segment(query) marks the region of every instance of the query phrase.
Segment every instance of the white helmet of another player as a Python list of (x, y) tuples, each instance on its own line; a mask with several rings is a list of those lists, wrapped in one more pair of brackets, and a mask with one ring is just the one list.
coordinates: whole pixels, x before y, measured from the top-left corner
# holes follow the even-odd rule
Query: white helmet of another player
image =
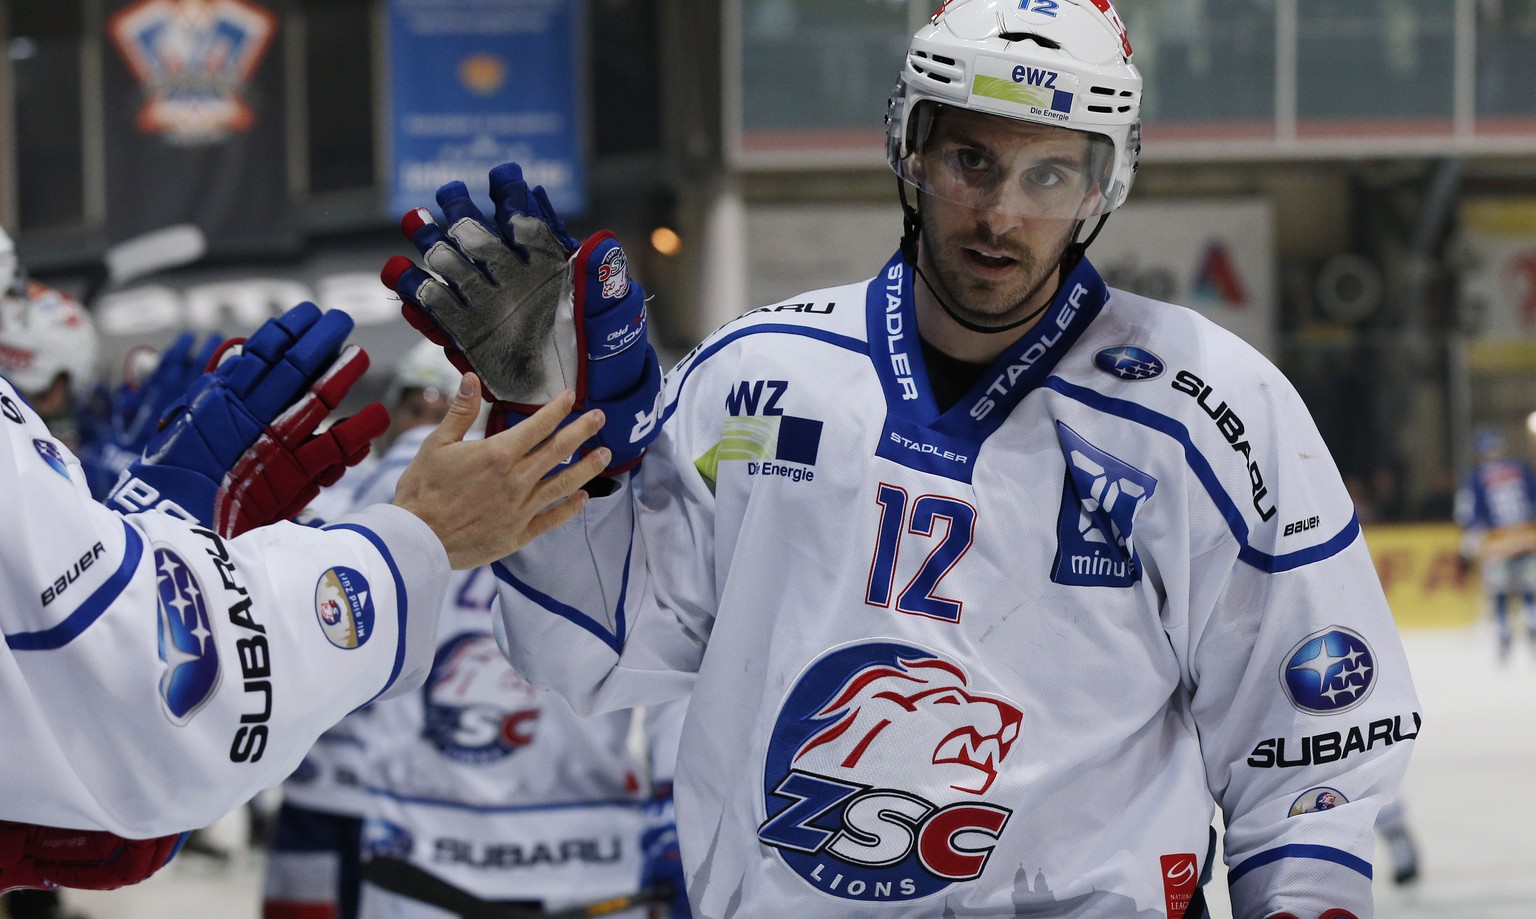
[(62, 372), (67, 375), (77, 393), (94, 381), (97, 349), (97, 335), (90, 316), (78, 302), (56, 290), (35, 282), (27, 283), (24, 295), (5, 293), (0, 298), (0, 373), (22, 392), (30, 396), (45, 392)]
[[(1109, 0), (950, 0), (912, 37), (904, 68), (887, 110), (887, 159), (897, 175), (926, 194), (976, 207), (995, 207), (1002, 200), (1020, 216), (1082, 219), (1111, 212), (1126, 200), (1137, 162), (1142, 78), (1131, 61), (1131, 48), (1125, 29)], [(1051, 166), (1028, 164), (1017, 170), (1026, 187), (1021, 194), (998, 195), (998, 182), (1010, 175), (1014, 164), (992, 162), (965, 149), (949, 150), (928, 143), (935, 116), (946, 106), (1087, 134), (1092, 175), (1083, 183), (1067, 183), (1048, 175)]]
[(396, 405), (403, 393), (412, 390), (433, 391), (434, 398), (451, 399), (456, 391), (462, 374), (448, 359), (440, 345), (424, 340), (416, 344), (397, 365), (389, 386), (385, 402), (387, 406)]
[(8, 233), (0, 226), (0, 293), (9, 291), (16, 281), (19, 269), (19, 262), (14, 242)]

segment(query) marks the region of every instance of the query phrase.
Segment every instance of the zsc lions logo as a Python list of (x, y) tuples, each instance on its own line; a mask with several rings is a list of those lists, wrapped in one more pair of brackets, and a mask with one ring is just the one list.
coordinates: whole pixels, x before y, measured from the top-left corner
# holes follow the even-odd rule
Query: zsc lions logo
[(1094, 358), (1095, 365), (1098, 369), (1124, 380), (1138, 381), (1152, 379), (1162, 374), (1166, 365), (1157, 355), (1145, 349), (1131, 345), (1123, 345), (1099, 351)]
[(759, 840), (775, 849), (791, 869), (820, 891), (840, 898), (869, 902), (905, 901), (925, 897), (981, 874), (1013, 811), (985, 800), (1022, 729), (1023, 711), (1005, 698), (976, 691), (963, 667), (923, 647), (878, 641), (834, 649), (810, 665), (792, 688), (777, 717), (766, 760), (764, 786), (766, 819), (759, 828)]
[(493, 638), (489, 634), (467, 633), (453, 637), (440, 646), (422, 691), (425, 716), (424, 736), (449, 758), (469, 764), (483, 764), (499, 760), (534, 742), (540, 711), (536, 690), (521, 678), (501, 654)]
[(155, 556), (158, 597), (158, 655), (167, 667), (160, 680), (159, 688), (164, 710), (173, 723), (184, 726), (204, 706), (218, 685), (220, 670), (208, 613), (206, 598), (197, 579), (190, 568), (177, 554), (167, 549), (156, 549)]
[(1313, 714), (1324, 715), (1345, 712), (1359, 705), (1372, 691), (1375, 673), (1373, 653), (1365, 638), (1350, 630), (1337, 625), (1308, 635), (1287, 656), (1281, 670), (1281, 682), (1291, 702), (1297, 709)]

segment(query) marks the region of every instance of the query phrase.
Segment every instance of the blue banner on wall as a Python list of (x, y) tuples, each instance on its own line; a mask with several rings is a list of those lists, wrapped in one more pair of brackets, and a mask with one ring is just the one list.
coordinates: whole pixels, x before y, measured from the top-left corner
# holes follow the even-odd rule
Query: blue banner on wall
[(581, 91), (583, 3), (572, 0), (390, 0), (392, 132), (391, 209), (398, 215), (417, 205), (433, 205), (436, 188), (454, 178), (464, 181), (483, 210), (490, 213), (484, 177), (492, 167), (511, 160), (521, 164), (530, 185), (543, 185), (561, 216), (582, 214), (587, 206), (584, 160), (584, 105)]

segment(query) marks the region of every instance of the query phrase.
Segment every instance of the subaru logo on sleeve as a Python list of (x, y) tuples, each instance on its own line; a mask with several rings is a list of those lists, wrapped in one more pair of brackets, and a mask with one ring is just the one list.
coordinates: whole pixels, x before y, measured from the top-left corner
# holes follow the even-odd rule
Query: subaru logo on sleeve
[(210, 623), (206, 598), (194, 573), (178, 555), (169, 549), (156, 549), (155, 556), (158, 597), (158, 656), (167, 665), (158, 685), (164, 709), (173, 724), (184, 725), (199, 711), (213, 694), (219, 682), (219, 663)]
[(1294, 707), (1307, 713), (1325, 715), (1344, 712), (1356, 707), (1370, 694), (1375, 678), (1374, 656), (1363, 636), (1339, 626), (1332, 626), (1309, 635), (1299, 643), (1286, 658), (1280, 673), (1282, 685)]
[(406, 828), (392, 822), (378, 818), (367, 818), (364, 823), (361, 835), (361, 848), (366, 858), (390, 858), (398, 860), (408, 859), (414, 849), (414, 838)]
[(764, 776), (764, 819), (758, 834), (804, 882), (829, 895), (858, 902), (896, 902), (926, 897), (981, 875), (1013, 811), (986, 799), (1022, 730), (1023, 711), (1009, 700), (974, 687), (963, 665), (910, 644), (877, 641), (834, 648), (809, 665), (788, 693), (777, 716), (766, 757)]
[(60, 450), (59, 445), (51, 441), (39, 438), (34, 438), (33, 443), (35, 448), (38, 453), (55, 472), (67, 479), (69, 475), (66, 462)]
[(1099, 351), (1094, 357), (1095, 367), (1121, 379), (1134, 381), (1149, 380), (1161, 375), (1166, 365), (1158, 356), (1149, 351), (1133, 345), (1123, 345)]
[(326, 571), (317, 582), (315, 598), (317, 617), (328, 640), (337, 647), (351, 650), (359, 647), (371, 637), (375, 616), (369, 583), (362, 574), (350, 568), (338, 566)]

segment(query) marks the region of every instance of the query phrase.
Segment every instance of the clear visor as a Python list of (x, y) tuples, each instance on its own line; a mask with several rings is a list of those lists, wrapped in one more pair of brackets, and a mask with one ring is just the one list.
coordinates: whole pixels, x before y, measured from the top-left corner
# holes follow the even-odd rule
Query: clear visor
[(1114, 159), (1114, 144), (1104, 135), (1041, 124), (926, 102), (913, 111), (912, 142), (909, 154), (894, 163), (898, 175), (925, 196), (976, 210), (1016, 217), (1079, 220), (1105, 213), (1112, 208), (1107, 192)]

